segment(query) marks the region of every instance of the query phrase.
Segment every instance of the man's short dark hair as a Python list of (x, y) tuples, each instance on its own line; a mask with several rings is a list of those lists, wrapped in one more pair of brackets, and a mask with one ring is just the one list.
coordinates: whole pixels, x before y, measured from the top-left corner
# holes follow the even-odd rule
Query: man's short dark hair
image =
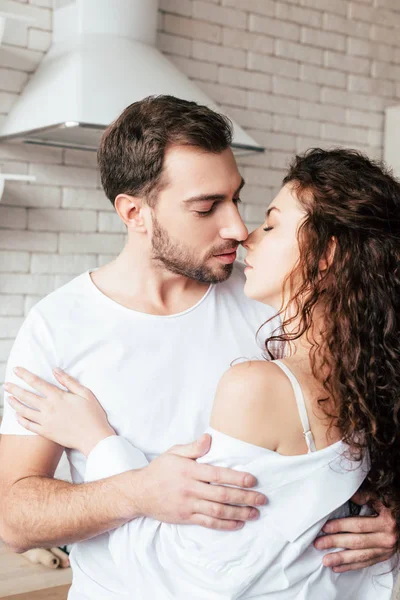
[(107, 128), (102, 137), (98, 151), (98, 160), (103, 188), (107, 196), (113, 204), (120, 193), (145, 197), (149, 204), (154, 203), (156, 194), (162, 186), (162, 175), (165, 151), (169, 145), (185, 145), (199, 148), (212, 153), (219, 153), (228, 148), (232, 141), (232, 125), (228, 118), (204, 106), (171, 96), (163, 95), (148, 97), (127, 107), (117, 119)]

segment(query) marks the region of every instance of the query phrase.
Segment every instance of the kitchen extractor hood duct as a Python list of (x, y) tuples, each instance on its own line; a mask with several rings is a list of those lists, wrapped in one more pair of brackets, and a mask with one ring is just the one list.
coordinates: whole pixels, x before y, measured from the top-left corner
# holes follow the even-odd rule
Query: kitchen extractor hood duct
[[(130, 104), (151, 95), (167, 94), (194, 101), (218, 110), (218, 106), (190, 80), (183, 74), (155, 47), (158, 15), (158, 0), (55, 0), (53, 27), (53, 44), (13, 107), (0, 130), (0, 141), (18, 140), (28, 144), (37, 144), (80, 149), (96, 150), (103, 130)], [(262, 152), (263, 148), (237, 124), (233, 122), (234, 128), (233, 148), (237, 153)]]

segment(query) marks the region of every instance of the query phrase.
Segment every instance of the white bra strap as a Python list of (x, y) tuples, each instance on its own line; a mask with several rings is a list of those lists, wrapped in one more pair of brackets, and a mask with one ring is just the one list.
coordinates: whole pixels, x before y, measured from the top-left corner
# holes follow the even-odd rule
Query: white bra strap
[(293, 389), (300, 418), (302, 425), (305, 439), (309, 452), (313, 452), (316, 451), (315, 441), (312, 433), (310, 429), (309, 421), (306, 408), (303, 394), (299, 383), (297, 379), (290, 369), (283, 363), (279, 360), (275, 360), (274, 363), (281, 368), (291, 382)]

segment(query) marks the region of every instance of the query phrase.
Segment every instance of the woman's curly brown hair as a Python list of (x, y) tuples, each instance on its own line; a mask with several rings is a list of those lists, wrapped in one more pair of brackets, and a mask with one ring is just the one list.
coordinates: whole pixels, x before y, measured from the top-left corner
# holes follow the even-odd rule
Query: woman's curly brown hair
[[(307, 215), (299, 230), (300, 261), (296, 269), (302, 273), (300, 288), (295, 290), (290, 302), (294, 303), (296, 315), (283, 320), (281, 332), (266, 341), (270, 354), (277, 341), (289, 342), (311, 333), (314, 310), (323, 311), (324, 330), (321, 341), (314, 344), (311, 354), (311, 365), (314, 376), (322, 382), (336, 415), (336, 423), (344, 439), (360, 458), (367, 450), (370, 458), (370, 469), (366, 482), (368, 489), (392, 511), (400, 532), (400, 266), (400, 184), (383, 165), (354, 150), (336, 149), (332, 150), (313, 149), (295, 157), (283, 182), (290, 186)], [(322, 275), (320, 266), (334, 242), (334, 253)], [(299, 328), (289, 334), (284, 329), (299, 318)], [(288, 279), (293, 290), (292, 275)]]

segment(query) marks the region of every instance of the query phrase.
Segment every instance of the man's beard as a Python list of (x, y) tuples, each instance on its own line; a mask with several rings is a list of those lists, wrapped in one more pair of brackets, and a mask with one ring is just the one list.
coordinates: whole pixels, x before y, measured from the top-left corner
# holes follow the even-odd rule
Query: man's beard
[(153, 213), (152, 259), (163, 265), (166, 269), (176, 274), (204, 283), (218, 283), (227, 280), (231, 275), (233, 268), (233, 264), (222, 264), (213, 268), (207, 266), (206, 261), (216, 254), (232, 251), (237, 245), (233, 240), (228, 247), (226, 243), (222, 249), (214, 249), (200, 262), (196, 257), (193, 251), (181, 243), (172, 241), (166, 231), (160, 224)]

